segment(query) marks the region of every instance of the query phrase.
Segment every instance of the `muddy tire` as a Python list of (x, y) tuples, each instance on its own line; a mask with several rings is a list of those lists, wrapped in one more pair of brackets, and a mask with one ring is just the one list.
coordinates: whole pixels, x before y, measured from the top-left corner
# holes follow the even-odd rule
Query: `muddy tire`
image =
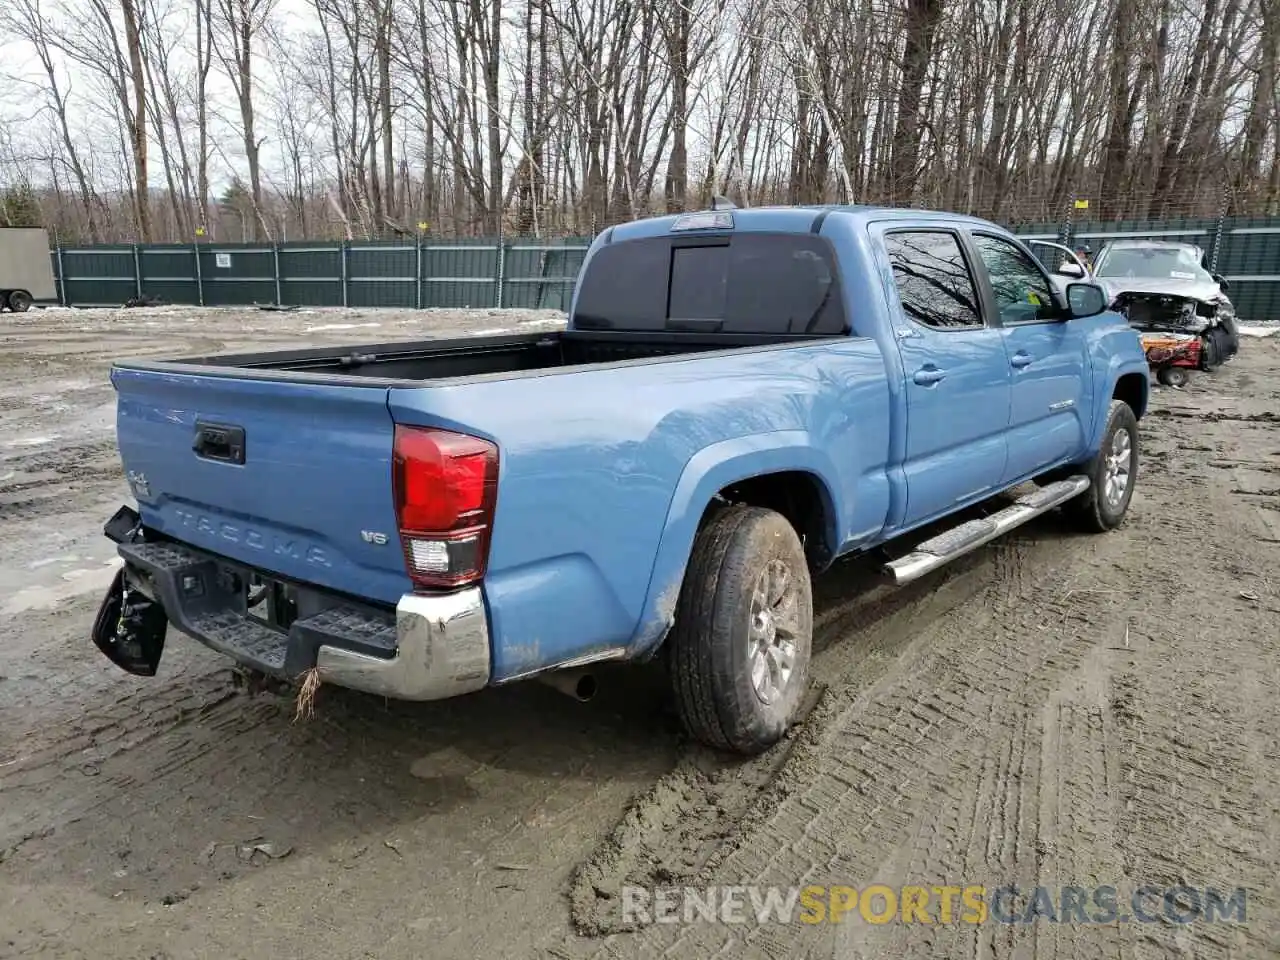
[(1063, 506), (1063, 511), (1075, 525), (1088, 532), (1107, 532), (1122, 524), (1132, 498), (1138, 472), (1139, 442), (1137, 420), (1132, 409), (1124, 401), (1112, 400), (1099, 452), (1077, 471), (1089, 477), (1091, 483), (1086, 491)]
[(733, 506), (712, 517), (698, 534), (682, 587), (674, 628), (666, 643), (669, 674), (679, 715), (690, 736), (711, 747), (749, 755), (759, 754), (780, 740), (794, 721), (807, 687), (812, 633), (812, 602), (810, 577), (803, 546), (793, 526), (779, 513), (757, 507)]
[(1157, 373), (1158, 382), (1163, 385), (1175, 389), (1184, 389), (1190, 381), (1190, 375), (1185, 367), (1161, 367)]
[(26, 312), (30, 307), (32, 303), (32, 297), (26, 290), (17, 290), (11, 292), (8, 297), (8, 306), (11, 311), (15, 313), (19, 313)]

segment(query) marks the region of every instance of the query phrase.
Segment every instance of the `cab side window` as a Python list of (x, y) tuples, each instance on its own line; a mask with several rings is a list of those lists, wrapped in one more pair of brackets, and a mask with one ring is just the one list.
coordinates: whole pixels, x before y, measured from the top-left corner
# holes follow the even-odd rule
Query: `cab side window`
[(975, 286), (956, 235), (945, 231), (895, 231), (885, 235), (884, 239), (903, 310), (916, 322), (938, 329), (981, 329), (984, 325), (978, 303)]
[(988, 235), (974, 234), (973, 240), (988, 274), (1002, 322), (1006, 325), (1057, 319), (1057, 311), (1051, 289), (1042, 272), (1031, 258), (1018, 247), (1004, 239)]

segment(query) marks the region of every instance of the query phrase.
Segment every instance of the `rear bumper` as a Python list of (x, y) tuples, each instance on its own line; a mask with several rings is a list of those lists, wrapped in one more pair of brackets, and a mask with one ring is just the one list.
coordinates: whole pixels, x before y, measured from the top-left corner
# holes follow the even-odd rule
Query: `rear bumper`
[(247, 616), (240, 578), (257, 571), (176, 542), (117, 543), (129, 585), (162, 605), (169, 623), (207, 646), (253, 668), (291, 680), (314, 667), (323, 682), (403, 700), (435, 700), (472, 692), (488, 685), (491, 669), (489, 630), (483, 596), (478, 586), (436, 595), (405, 594), (393, 611), (306, 585), (293, 585), (298, 615), (286, 631)]
[(321, 645), (317, 652), (316, 666), (322, 681), (397, 699), (414, 700), (435, 700), (472, 692), (487, 685), (490, 673), (490, 642), (486, 615), (480, 588), (472, 587), (451, 594), (433, 595), (406, 594), (399, 600), (395, 617), (397, 648), (392, 659), (383, 659), (334, 645)]

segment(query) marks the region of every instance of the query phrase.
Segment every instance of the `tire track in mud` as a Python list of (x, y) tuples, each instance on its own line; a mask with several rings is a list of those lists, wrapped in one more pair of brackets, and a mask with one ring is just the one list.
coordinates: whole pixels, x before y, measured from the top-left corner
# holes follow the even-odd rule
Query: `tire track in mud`
[[(605, 846), (633, 856), (597, 858), (580, 871), (570, 899), (582, 937), (559, 941), (543, 955), (562, 957), (838, 956), (861, 957), (1026, 955), (1039, 958), (1142, 956), (1141, 944), (1200, 957), (1280, 946), (1274, 933), (1225, 927), (1162, 925), (872, 925), (727, 927), (705, 923), (648, 926), (632, 933), (619, 924), (618, 888), (624, 882), (650, 886), (720, 883), (796, 884), (1017, 883), (1020, 888), (1115, 885), (1122, 893), (1144, 883), (1250, 888), (1250, 908), (1275, 916), (1269, 885), (1276, 872), (1277, 799), (1260, 787), (1280, 762), (1276, 631), (1262, 603), (1225, 617), (1233, 642), (1215, 654), (1212, 609), (1234, 600), (1241, 581), (1274, 583), (1280, 569), (1276, 552), (1260, 570), (1253, 546), (1266, 523), (1231, 516), (1215, 527), (1204, 514), (1229, 513), (1231, 496), (1203, 457), (1255, 456), (1257, 439), (1241, 440), (1238, 423), (1270, 425), (1269, 415), (1161, 418), (1148, 427), (1138, 495), (1124, 529), (1106, 537), (1061, 536), (1049, 517), (992, 546), (977, 567), (929, 585), (929, 593), (878, 625), (882, 633), (900, 636), (895, 663), (862, 685), (847, 686), (865, 636), (845, 639), (813, 673), (828, 684), (824, 701), (788, 745), (777, 776), (752, 800), (703, 867), (675, 875), (645, 872), (644, 842), (623, 824)], [(1233, 696), (1233, 687), (1251, 663), (1266, 663), (1245, 697)], [(638, 803), (633, 818), (652, 816), (663, 804), (662, 786)], [(976, 579), (976, 586), (941, 613), (939, 595)], [(1168, 611), (1197, 623), (1171, 634)], [(1226, 810), (1229, 830), (1216, 830), (1207, 812)], [(1204, 729), (1217, 729), (1209, 744), (1186, 750)], [(1215, 656), (1222, 670), (1201, 671), (1203, 659)], [(834, 619), (844, 631), (860, 621)], [(1234, 752), (1219, 743), (1251, 745)]]
[[(911, 596), (893, 595), (896, 605), (906, 606), (900, 618), (890, 618), (868, 636), (848, 640), (833, 659), (813, 671), (835, 689), (798, 738), (784, 769), (740, 826), (729, 850), (712, 859), (709, 867), (752, 878), (761, 877), (760, 851), (790, 833), (774, 811), (793, 807), (807, 843), (812, 843), (816, 819), (866, 824), (860, 842), (869, 843), (871, 829), (905, 829), (910, 822), (907, 810), (912, 798), (934, 774), (938, 759), (952, 751), (954, 734), (965, 728), (990, 725), (1000, 713), (988, 694), (992, 678), (1016, 676), (1015, 661), (1046, 659), (1007, 641), (1007, 629), (991, 619), (991, 612), (1017, 609), (1005, 584), (990, 578), (989, 566), (1022, 565), (1023, 543), (1012, 539), (995, 545), (991, 556), (963, 571), (952, 571), (949, 584), (925, 581), (923, 602)], [(846, 687), (844, 675), (858, 670), (860, 647), (889, 644), (890, 655), (914, 661), (896, 680), (884, 679), (890, 686), (882, 698)], [(919, 649), (944, 631), (949, 634), (996, 637), (1004, 632), (1004, 643), (985, 648), (962, 669), (955, 669), (955, 651), (944, 649), (935, 659), (918, 657)], [(803, 846), (792, 845), (778, 874), (802, 878), (820, 867), (832, 871), (831, 882), (849, 882), (847, 868), (855, 866), (847, 849), (820, 861), (801, 862)], [(616, 926), (614, 897), (575, 901), (576, 919), (584, 932), (607, 933)], [(989, 804), (1016, 819), (1021, 802), (1016, 793), (991, 796)], [(942, 623), (945, 614), (978, 610), (977, 622)], [(676, 878), (632, 876), (626, 882), (663, 883)], [(814, 770), (829, 760), (838, 770), (828, 778)], [(996, 780), (1004, 790), (1017, 786), (1007, 771)], [(842, 717), (857, 715), (858, 723), (842, 725)], [(737, 869), (745, 855), (755, 868)], [(909, 757), (912, 773), (904, 773), (901, 761)], [(716, 948), (725, 944), (698, 941), (699, 947)], [(626, 847), (630, 838), (615, 838), (616, 845)], [(678, 879), (694, 881), (710, 871)], [(807, 788), (802, 785), (815, 775), (818, 782)], [(827, 728), (825, 733), (810, 737), (805, 734)], [(876, 864), (861, 861), (864, 870)], [(578, 893), (587, 874), (580, 875)]]
[[(812, 731), (823, 728), (831, 715), (890, 665), (917, 624), (931, 622), (977, 591), (979, 583), (963, 575), (979, 560), (960, 560), (928, 581), (889, 591), (866, 563), (846, 562), (815, 582), (814, 691), (804, 709), (809, 719), (775, 750), (752, 760), (728, 759), (694, 744), (687, 744), (675, 770), (633, 803), (615, 831), (576, 872), (569, 898), (578, 928), (596, 935), (616, 927), (608, 915), (622, 884), (663, 884), (689, 881), (714, 869), (746, 830), (744, 818), (755, 805), (778, 800), (790, 793), (794, 785), (782, 774), (790, 768), (793, 752), (804, 749)], [(858, 631), (856, 649), (836, 648), (838, 638)], [(955, 584), (954, 590), (934, 585)]]

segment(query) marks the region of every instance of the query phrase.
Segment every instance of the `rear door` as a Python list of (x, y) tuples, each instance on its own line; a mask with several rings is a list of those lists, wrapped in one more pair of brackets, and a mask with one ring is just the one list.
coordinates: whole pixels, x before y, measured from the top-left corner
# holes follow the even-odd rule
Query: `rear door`
[(145, 524), (186, 543), (283, 577), (394, 603), (408, 587), (396, 524), (391, 465), (394, 431), (384, 387), (316, 383), (294, 378), (269, 379), (170, 372), (141, 366), (116, 368), (111, 376), (117, 393), (117, 441), (125, 471)]
[(1090, 367), (1082, 325), (1070, 322), (1056, 305), (1047, 273), (1016, 244), (1001, 235), (974, 230), (970, 236), (981, 263), (980, 276), (988, 310), (997, 315), (1012, 377), (1012, 402), (1010, 408), (1007, 464), (1001, 481), (1007, 484), (1056, 464), (1083, 450), (1086, 444), (1085, 401), (1083, 393)]
[(904, 366), (907, 403), (907, 437), (904, 466), (908, 490), (904, 526), (913, 526), (954, 510), (956, 506), (993, 492), (1005, 471), (1011, 376), (1000, 332), (984, 321), (977, 284), (959, 232), (934, 226), (894, 227), (879, 231), (894, 277), (899, 304), (895, 319), (895, 334)]

